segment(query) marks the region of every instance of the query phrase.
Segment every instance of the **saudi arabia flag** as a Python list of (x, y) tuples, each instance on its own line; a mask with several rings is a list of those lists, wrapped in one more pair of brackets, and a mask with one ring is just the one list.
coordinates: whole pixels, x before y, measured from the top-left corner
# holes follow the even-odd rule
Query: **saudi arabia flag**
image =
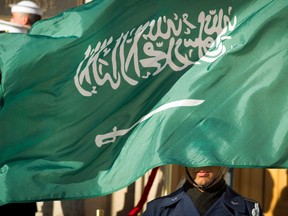
[(1, 73), (0, 104), (0, 205), (5, 203), (57, 199), (74, 199), (106, 195), (131, 184), (151, 168), (170, 163), (191, 166), (267, 167), (288, 168), (288, 23), (288, 0), (180, 0), (97, 0), (67, 11), (55, 17), (38, 22), (28, 34), (0, 34), (0, 65)]

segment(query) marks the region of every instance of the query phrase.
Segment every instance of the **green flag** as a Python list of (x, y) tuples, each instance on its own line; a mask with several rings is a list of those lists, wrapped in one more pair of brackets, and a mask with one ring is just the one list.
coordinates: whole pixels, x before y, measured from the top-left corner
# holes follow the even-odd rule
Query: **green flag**
[(288, 100), (287, 94), (288, 66), (288, 25), (287, 20), (288, 0), (244, 0), (240, 1), (228, 0), (219, 1), (207, 0), (168, 0), (164, 1), (146, 0), (96, 0), (35, 24), (29, 34), (0, 34), (0, 67), (2, 76), (0, 94), (0, 203), (19, 202), (56, 199), (75, 199), (106, 195), (129, 185), (151, 168), (170, 163), (191, 166), (268, 167), (288, 168)]

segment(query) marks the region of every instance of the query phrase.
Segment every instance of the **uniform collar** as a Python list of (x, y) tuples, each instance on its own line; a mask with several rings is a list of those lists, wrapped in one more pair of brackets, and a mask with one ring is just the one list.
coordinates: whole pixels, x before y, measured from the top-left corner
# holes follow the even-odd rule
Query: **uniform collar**
[(242, 196), (237, 193), (229, 187), (227, 187), (225, 192), (221, 198), (222, 198), (224, 203), (228, 206), (236, 211), (241, 213), (245, 213), (246, 209), (245, 201)]
[[(183, 200), (181, 203), (182, 207), (181, 212), (183, 212), (182, 216), (185, 216), (185, 213), (190, 213), (187, 215), (199, 215), (199, 213), (197, 212), (194, 213), (195, 210), (196, 209), (191, 206), (195, 206), (191, 200), (185, 192), (183, 188), (183, 187), (176, 191), (165, 197), (167, 198), (163, 199), (160, 205), (163, 207), (168, 207), (174, 205), (180, 201)], [(238, 212), (244, 214), (246, 210), (246, 206), (245, 201), (242, 196), (237, 193), (228, 186), (227, 185), (226, 190), (220, 198), (220, 199), (216, 201), (212, 207), (221, 201), (227, 206), (233, 209)], [(191, 214), (192, 211), (194, 214)]]
[(163, 207), (167, 207), (175, 205), (179, 202), (181, 203), (179, 203), (181, 206), (178, 210), (179, 215), (184, 216), (189, 216), (193, 215), (196, 216), (200, 216), (199, 212), (196, 209), (196, 207), (193, 208), (194, 204), (185, 192), (183, 188), (183, 187), (168, 195), (165, 199), (164, 198), (160, 205)]
[(181, 200), (184, 196), (186, 196), (185, 192), (184, 191), (183, 187), (179, 189), (167, 196), (166, 197), (162, 202), (161, 205), (166, 206), (174, 205), (175, 204)]

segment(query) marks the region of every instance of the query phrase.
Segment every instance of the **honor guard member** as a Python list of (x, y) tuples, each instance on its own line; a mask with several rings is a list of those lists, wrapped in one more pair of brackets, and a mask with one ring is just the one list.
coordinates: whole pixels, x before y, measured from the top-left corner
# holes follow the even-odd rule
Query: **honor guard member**
[(31, 1), (21, 1), (16, 4), (12, 4), (10, 5), (11, 9), (11, 12), (12, 16), (10, 22), (0, 20), (0, 30), (3, 34), (3, 32), (16, 33), (26, 33), (30, 30), (31, 26), (42, 18), (42, 12), (39, 6), (35, 3)]
[(185, 168), (186, 177), (186, 181), (182, 187), (169, 195), (158, 198), (148, 203), (147, 208), (143, 215), (144, 216), (263, 216), (263, 212), (258, 202), (245, 198), (236, 192), (226, 184), (224, 178), (227, 168), (223, 167), (211, 166), (212, 167)]

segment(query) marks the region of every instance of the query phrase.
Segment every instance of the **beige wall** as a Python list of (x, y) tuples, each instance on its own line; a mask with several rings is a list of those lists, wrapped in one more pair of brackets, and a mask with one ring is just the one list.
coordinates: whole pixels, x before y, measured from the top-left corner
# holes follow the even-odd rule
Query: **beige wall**
[(256, 200), (260, 202), (264, 210), (265, 216), (284, 216), (288, 215), (288, 174), (286, 169), (234, 169), (234, 187), (236, 191), (243, 195)]

